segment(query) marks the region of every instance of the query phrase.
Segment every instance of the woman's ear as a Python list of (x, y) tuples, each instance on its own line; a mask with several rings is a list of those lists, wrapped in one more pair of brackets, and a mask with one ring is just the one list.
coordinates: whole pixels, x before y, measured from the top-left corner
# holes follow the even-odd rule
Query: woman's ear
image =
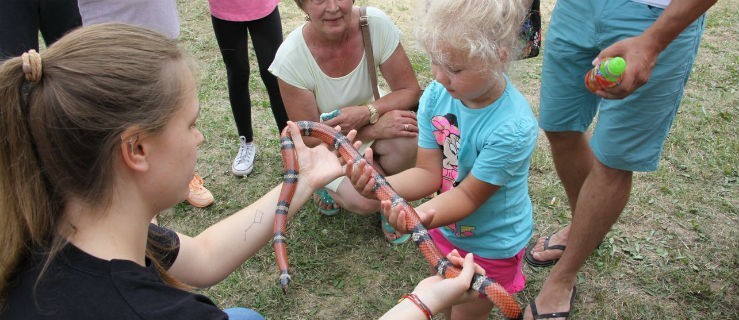
[(131, 170), (140, 171), (146, 171), (148, 168), (148, 161), (140, 140), (140, 134), (137, 130), (131, 129), (127, 129), (121, 136), (120, 150), (122, 156), (123, 164)]

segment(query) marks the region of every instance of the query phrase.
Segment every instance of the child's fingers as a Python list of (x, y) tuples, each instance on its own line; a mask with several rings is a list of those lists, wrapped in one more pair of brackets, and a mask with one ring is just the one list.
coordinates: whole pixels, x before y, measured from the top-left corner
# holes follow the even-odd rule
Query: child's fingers
[[(467, 257), (471, 255), (471, 253), (469, 253), (464, 257), (461, 256), (457, 250), (458, 249), (454, 249), (447, 255), (447, 259), (456, 266), (464, 268), (464, 264), (467, 258)], [(480, 266), (476, 263), (475, 264), (473, 259), (474, 269), (474, 273), (479, 273), (477, 274), (486, 275), (486, 271)]]
[(355, 175), (353, 178), (355, 187), (363, 193), (365, 193), (367, 189), (367, 185), (370, 177), (366, 173), (367, 164), (365, 160), (361, 160), (355, 165), (356, 171)]
[(450, 262), (456, 266), (462, 267), (464, 260), (464, 258), (458, 253), (457, 249), (453, 249), (447, 256), (447, 258)]
[(373, 149), (370, 147), (369, 147), (365, 150), (364, 154), (364, 158), (369, 164), (373, 164), (373, 159), (374, 161), (373, 154)]
[(362, 161), (366, 164), (364, 168), (363, 167), (363, 171), (362, 175), (365, 180), (363, 194), (370, 194), (375, 195), (374, 191), (375, 189), (376, 181), (373, 176), (374, 169), (370, 166), (372, 165), (367, 164), (365, 160)]
[[(357, 130), (355, 129), (351, 129), (346, 135), (349, 141), (354, 141), (354, 138), (355, 140), (357, 134)], [(361, 141), (356, 141), (359, 142), (361, 143)], [(339, 126), (338, 126), (339, 128), (341, 127)]]
[(381, 203), (382, 214), (384, 214), (386, 218), (389, 222), (392, 217), (392, 202), (389, 200), (382, 200)]
[(401, 209), (396, 220), (396, 225), (400, 226), (401, 227), (397, 228), (399, 232), (404, 233), (408, 233), (409, 229), (407, 225), (408, 219), (408, 218), (411, 213), (410, 213), (403, 209)]

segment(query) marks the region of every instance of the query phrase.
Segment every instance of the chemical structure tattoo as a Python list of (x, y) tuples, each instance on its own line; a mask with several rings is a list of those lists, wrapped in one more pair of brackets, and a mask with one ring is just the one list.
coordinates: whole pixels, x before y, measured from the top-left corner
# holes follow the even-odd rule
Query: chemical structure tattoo
[(244, 231), (244, 241), (247, 241), (248, 237), (248, 232), (253, 225), (257, 224), (261, 224), (264, 214), (261, 210), (257, 210), (254, 216), (252, 223), (247, 226), (246, 227)]

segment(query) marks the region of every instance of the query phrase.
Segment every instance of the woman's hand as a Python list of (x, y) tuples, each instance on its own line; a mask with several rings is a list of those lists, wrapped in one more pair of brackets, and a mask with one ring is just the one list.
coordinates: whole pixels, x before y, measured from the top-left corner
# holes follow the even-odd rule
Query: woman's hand
[[(473, 254), (469, 253), (463, 259), (455, 249), (447, 257), (454, 265), (462, 267), (462, 271), (456, 278), (444, 279), (438, 275), (431, 276), (419, 282), (413, 292), (416, 298), (427, 307), (432, 314), (436, 314), (456, 304), (469, 302), (479, 299), (479, 293), (470, 289), (472, 279), (475, 272), (485, 275), (484, 270), (478, 265), (473, 262)], [(403, 300), (383, 315), (380, 319), (421, 319), (422, 314), (416, 305), (407, 298)]]
[(324, 124), (334, 127), (339, 125), (342, 129), (342, 133), (346, 135), (351, 129), (358, 130), (368, 125), (370, 116), (368, 108), (365, 106), (349, 106), (339, 109), (341, 110), (339, 115), (331, 119), (324, 121)]
[(407, 110), (393, 110), (385, 113), (379, 118), (378, 122), (374, 124), (374, 133), (375, 131), (374, 139), (384, 139), (400, 137), (416, 137), (418, 134), (418, 127), (415, 112)]
[[(310, 183), (310, 187), (315, 190), (322, 187), (343, 174), (342, 166), (340, 161), (335, 152), (328, 149), (327, 145), (323, 143), (315, 147), (310, 148), (306, 146), (303, 140), (296, 122), (288, 121), (288, 129), (294, 144), (297, 155), (299, 166), (299, 181)], [(356, 130), (352, 130), (347, 134), (347, 138), (352, 141), (356, 135)]]
[[(372, 126), (372, 133), (370, 139), (384, 139), (400, 137), (414, 137), (418, 135), (418, 127), (415, 112), (407, 110), (391, 110), (381, 115), (377, 123)], [(351, 106), (342, 108), (339, 115), (331, 119), (324, 121), (324, 124), (331, 126), (342, 126), (342, 133), (347, 134), (350, 129), (360, 130), (369, 124), (369, 112), (366, 106)]]
[(460, 275), (455, 278), (445, 279), (438, 275), (431, 276), (419, 282), (413, 292), (434, 312), (438, 312), (456, 304), (470, 302), (479, 299), (479, 293), (470, 288), (471, 283), (474, 273), (485, 275), (485, 270), (474, 262), (474, 258), (472, 253), (468, 253), (463, 259), (456, 249), (447, 255), (447, 258), (455, 265), (462, 268)]

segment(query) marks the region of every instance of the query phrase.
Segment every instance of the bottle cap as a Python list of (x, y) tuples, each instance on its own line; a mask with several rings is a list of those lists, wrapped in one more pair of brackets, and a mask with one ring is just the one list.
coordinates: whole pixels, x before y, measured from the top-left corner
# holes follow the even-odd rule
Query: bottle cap
[(622, 75), (625, 70), (626, 66), (626, 61), (621, 57), (615, 57), (607, 59), (601, 64), (600, 71), (607, 80), (612, 81), (616, 81)]

